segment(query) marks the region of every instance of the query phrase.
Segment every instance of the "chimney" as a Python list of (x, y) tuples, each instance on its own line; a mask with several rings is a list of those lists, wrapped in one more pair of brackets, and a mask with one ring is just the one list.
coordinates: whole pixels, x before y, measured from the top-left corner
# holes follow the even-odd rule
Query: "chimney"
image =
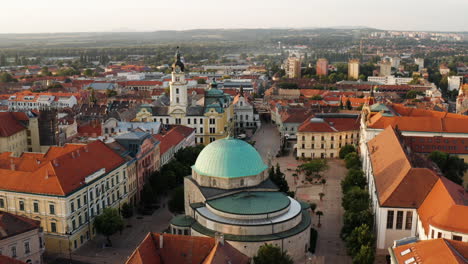
[(12, 158), (10, 161), (10, 169), (14, 171), (15, 171), (16, 168), (15, 167), (14, 161)]
[(159, 237), (159, 243), (160, 241), (159, 246), (161, 250), (163, 248), (163, 244), (164, 240), (163, 237), (163, 233), (161, 233), (161, 235)]
[(45, 179), (48, 179), (49, 178), (49, 174), (47, 169), (45, 172)]

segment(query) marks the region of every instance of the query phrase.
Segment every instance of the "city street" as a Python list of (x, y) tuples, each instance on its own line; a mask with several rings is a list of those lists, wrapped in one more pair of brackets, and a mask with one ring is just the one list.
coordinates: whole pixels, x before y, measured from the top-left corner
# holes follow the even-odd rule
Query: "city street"
[[(324, 178), (328, 181), (323, 185), (303, 184), (303, 175), (300, 175), (296, 181), (293, 176), (297, 167), (301, 162), (295, 159), (291, 148), (288, 155), (276, 158), (275, 156), (279, 148), (279, 134), (274, 124), (262, 124), (262, 128), (258, 130), (252, 139), (256, 141), (255, 146), (265, 160), (269, 150), (273, 155), (272, 164), (274, 165), (279, 164), (283, 173), (285, 173), (287, 181), (291, 191), (295, 191), (297, 199), (308, 202), (317, 204), (316, 211), (322, 211), (321, 222), (321, 228), (317, 227), (318, 221), (318, 217), (313, 214), (313, 226), (318, 232), (318, 239), (316, 249), (316, 264), (333, 264), (338, 263), (342, 264), (351, 263), (351, 258), (347, 256), (344, 243), (340, 237), (340, 232), (342, 225), (342, 221), (344, 211), (341, 205), (342, 194), (340, 182), (345, 177), (346, 169), (342, 160), (332, 159), (327, 160), (329, 168), (324, 174)], [(319, 193), (326, 193), (321, 202)]]
[[(103, 248), (106, 238), (100, 235), (93, 240), (88, 242), (82, 247), (72, 254), (72, 259), (85, 263), (100, 264), (120, 264), (125, 263), (127, 259), (139, 244), (149, 232), (162, 232), (168, 227), (169, 223), (173, 216), (169, 211), (166, 206), (157, 210), (150, 216), (145, 216), (141, 219), (137, 219), (134, 215), (131, 219), (125, 219), (126, 225), (131, 225), (131, 227), (126, 227), (121, 234), (118, 233), (110, 237), (114, 247), (107, 248)], [(52, 262), (59, 264), (69, 264), (68, 260), (69, 256), (60, 256), (61, 261)]]

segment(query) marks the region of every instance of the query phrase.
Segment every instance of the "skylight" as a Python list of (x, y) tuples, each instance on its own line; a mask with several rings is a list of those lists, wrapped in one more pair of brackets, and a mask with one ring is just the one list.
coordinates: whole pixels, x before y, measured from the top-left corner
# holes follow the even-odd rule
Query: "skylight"
[(405, 261), (405, 264), (409, 264), (415, 262), (415, 258), (413, 257), (411, 257), (411, 258)]
[(401, 255), (402, 256), (403, 256), (411, 252), (411, 251), (409, 248), (405, 250), (400, 253)]

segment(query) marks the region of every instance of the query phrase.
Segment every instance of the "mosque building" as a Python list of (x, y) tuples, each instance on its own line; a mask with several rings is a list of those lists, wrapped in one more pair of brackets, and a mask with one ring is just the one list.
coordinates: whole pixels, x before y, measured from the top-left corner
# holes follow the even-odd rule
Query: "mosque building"
[(172, 234), (178, 234), (221, 238), (247, 256), (252, 257), (256, 255), (260, 246), (266, 243), (276, 245), (289, 254), (296, 261), (303, 259), (306, 255), (309, 247), (311, 223), (310, 205), (298, 201), (279, 191), (276, 185), (269, 179), (268, 168), (255, 148), (244, 141), (229, 137), (214, 141), (203, 149), (192, 168), (192, 175), (184, 178), (185, 204), (185, 214), (174, 217), (171, 222), (170, 228)]

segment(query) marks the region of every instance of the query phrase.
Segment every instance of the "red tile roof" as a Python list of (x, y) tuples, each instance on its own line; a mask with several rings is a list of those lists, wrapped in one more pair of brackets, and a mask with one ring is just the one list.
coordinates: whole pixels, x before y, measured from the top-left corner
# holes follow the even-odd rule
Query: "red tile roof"
[(195, 130), (196, 129), (180, 125), (176, 125), (164, 134), (161, 134), (153, 135), (153, 137), (160, 141), (160, 154), (162, 155), (168, 151), (171, 147), (175, 146), (185, 139), (187, 137), (191, 135)]
[(468, 192), (465, 191), (463, 187), (452, 182), (445, 177), (441, 177), (427, 196), (422, 204), (418, 209), (418, 213), (424, 228), (427, 235), (429, 235), (429, 225), (445, 230), (459, 232), (466, 234), (468, 234), (468, 204), (466, 204), (468, 200)]
[(9, 112), (0, 112), (0, 137), (8, 137), (26, 129), (26, 127), (22, 125), (16, 117), (20, 117), (20, 115), (18, 114), (13, 113)]
[(390, 207), (395, 207), (418, 208), (439, 178), (437, 174), (432, 170), (428, 168), (415, 168), (400, 141), (395, 131), (392, 127), (387, 127), (384, 131), (368, 142), (368, 148), (370, 155), (377, 194), (381, 206)]
[(0, 264), (26, 264), (25, 262), (15, 259), (11, 258), (6, 256), (0, 255)]
[(82, 186), (86, 177), (104, 168), (106, 173), (112, 171), (123, 164), (126, 161), (119, 155), (100, 141), (95, 141), (86, 145), (82, 144), (68, 144), (62, 147), (51, 147), (46, 154), (32, 153), (26, 153), (17, 158), (7, 156), (6, 154), (0, 155), (0, 189), (5, 190), (30, 193), (34, 193), (63, 196), (73, 191)]
[[(201, 237), (165, 234), (149, 233), (129, 258), (125, 264), (219, 264), (223, 264), (227, 263), (238, 264), (245, 264), (249, 263), (249, 258), (238, 251), (226, 243), (222, 245), (216, 242), (214, 238), (208, 237)], [(161, 238), (162, 240), (162, 248), (161, 245)]]
[(3, 230), (0, 233), (0, 240), (30, 231), (36, 229), (40, 228), (40, 221), (33, 220), (26, 217), (12, 214), (4, 211), (0, 211), (0, 230)]
[(323, 122), (318, 122), (319, 120), (316, 122), (313, 122), (311, 118), (309, 118), (300, 125), (297, 132), (335, 132), (348, 131), (359, 130), (360, 122), (359, 118), (353, 119), (355, 118), (322, 118)]
[(425, 240), (403, 245), (393, 248), (392, 250), (398, 264), (403, 264), (410, 259), (414, 257), (414, 261), (409, 263), (439, 264), (445, 263), (450, 264), (466, 264), (468, 259), (468, 242), (463, 242), (439, 238), (440, 239)]

